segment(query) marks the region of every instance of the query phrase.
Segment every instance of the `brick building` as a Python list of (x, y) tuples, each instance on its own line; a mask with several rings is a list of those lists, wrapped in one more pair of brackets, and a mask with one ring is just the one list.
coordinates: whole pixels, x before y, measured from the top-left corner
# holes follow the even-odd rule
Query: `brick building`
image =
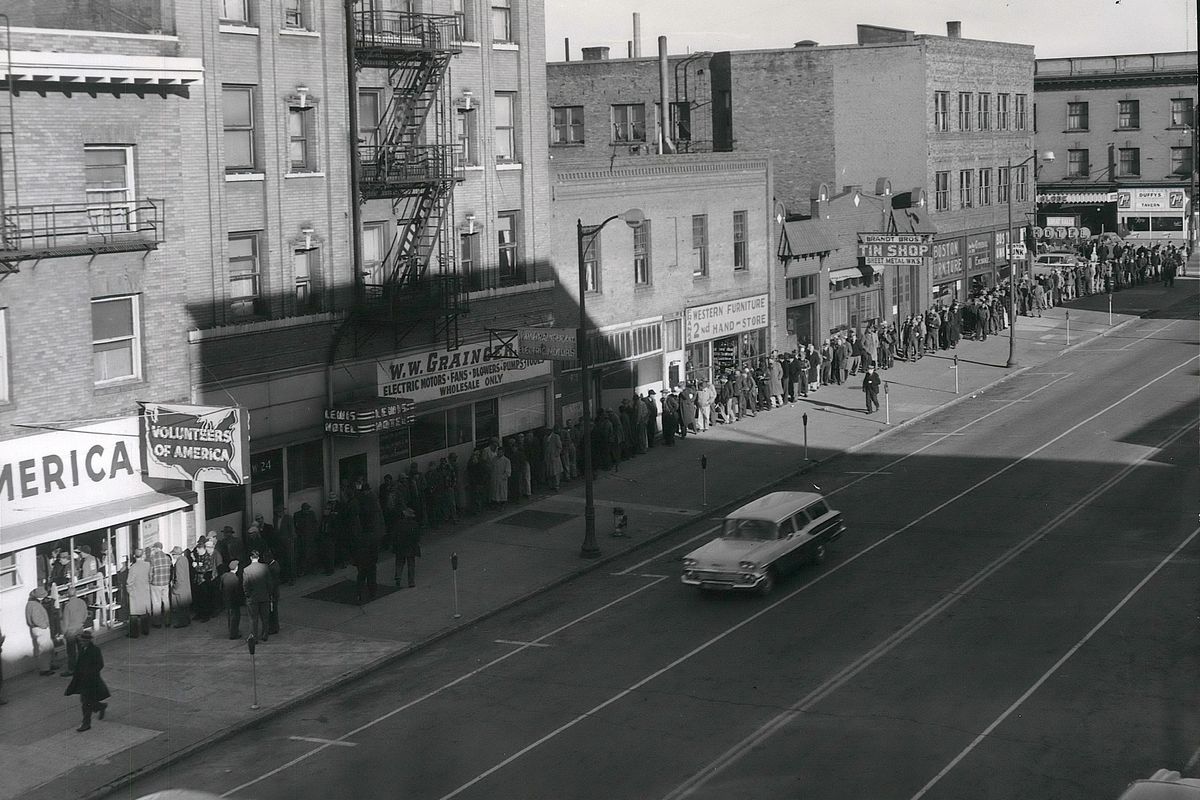
[[(860, 25), (856, 44), (824, 46), (806, 40), (787, 50), (733, 51), (670, 58), (666, 132), (692, 149), (770, 154), (778, 219), (809, 217), (814, 189), (824, 183), (826, 196), (854, 196), (856, 186), (872, 197), (876, 186), (893, 185), (897, 197), (923, 190), (930, 206), (923, 228), (938, 230), (931, 256), (920, 266), (888, 267), (882, 283), (864, 278), (859, 287), (830, 286), (817, 293), (811, 331), (801, 331), (800, 338), (817, 337), (835, 328), (858, 325), (875, 315), (895, 317), (994, 282), (1007, 270), (1008, 164), (1019, 165), (1032, 154), (1032, 46), (964, 39), (957, 23), (949, 23), (946, 36), (918, 35), (910, 31)], [(658, 69), (654, 59), (600, 60), (549, 64), (553, 159), (567, 161), (646, 151), (655, 144), (661, 115), (656, 108)], [(1013, 170), (1013, 221), (1019, 237), (1032, 203), (1032, 167), (1027, 163)], [(788, 290), (782, 273), (776, 272), (773, 292), (780, 300), (772, 313), (783, 319)], [(832, 293), (849, 299), (833, 305), (819, 299)], [(839, 242), (841, 252), (856, 251), (856, 240)], [(786, 347), (791, 343), (779, 332), (771, 346)]]
[(1038, 231), (1047, 245), (1062, 244), (1073, 228), (1087, 227), (1092, 234), (1116, 230), (1134, 241), (1181, 242), (1196, 237), (1194, 216), (1197, 80), (1197, 55), (1195, 51), (1037, 60), (1034, 81), (1038, 151), (1054, 151), (1057, 159), (1040, 170), (1038, 188)]
[[(9, 635), (3, 651), (6, 672), (34, 666), (23, 614), (27, 593), (54, 578), (48, 559), (56, 546), (104, 555), (117, 564), (135, 547), (161, 540), (169, 547), (189, 535), (196, 496), (191, 482), (144, 479), (137, 418), (141, 401), (187, 402), (191, 387), (184, 331), (189, 325), (185, 276), (196, 254), (208, 246), (204, 228), (191, 223), (190, 210), (203, 205), (208, 182), (181, 158), (192, 132), (201, 126), (204, 77), (201, 61), (184, 47), (177, 31), (195, 22), (190, 7), (175, 16), (137, 6), (118, 19), (64, 3), (8, 4), (0, 60), (0, 627)], [(115, 623), (115, 598), (110, 584), (92, 575), (78, 585), (101, 625)]]

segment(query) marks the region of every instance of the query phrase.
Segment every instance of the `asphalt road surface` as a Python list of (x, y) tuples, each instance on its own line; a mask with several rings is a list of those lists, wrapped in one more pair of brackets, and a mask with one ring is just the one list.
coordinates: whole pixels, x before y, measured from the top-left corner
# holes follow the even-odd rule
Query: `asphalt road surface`
[(803, 568), (766, 598), (728, 594), (705, 596), (679, 584), (680, 556), (711, 536), (711, 519), (443, 641), (371, 677), (273, 720), (119, 792), (126, 799), (174, 786), (245, 798), (321, 798), (659, 800), (682, 798), (936, 800), (1115, 798), (1131, 780), (1165, 767), (1200, 773), (1200, 476), (1197, 461), (1199, 342), (1194, 314), (1145, 319), (781, 486), (822, 490), (845, 515), (848, 530), (823, 566)]

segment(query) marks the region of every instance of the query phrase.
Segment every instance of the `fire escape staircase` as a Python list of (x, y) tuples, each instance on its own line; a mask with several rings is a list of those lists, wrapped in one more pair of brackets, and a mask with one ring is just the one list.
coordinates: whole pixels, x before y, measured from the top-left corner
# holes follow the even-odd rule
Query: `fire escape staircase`
[(455, 17), (375, 10), (366, 2), (355, 13), (355, 57), (358, 68), (386, 68), (392, 92), (371, 142), (360, 144), (359, 159), (361, 200), (389, 199), (397, 227), (380, 268), (360, 285), (358, 317), (369, 329), (390, 329), (397, 346), (412, 330), (431, 325), (433, 339), (443, 339), (448, 349), (459, 347), (458, 317), (467, 310), (465, 286), (457, 268), (457, 259), (450, 229), (454, 186), (463, 179), (456, 146), (448, 143), (453, 134), (445, 88), (450, 62), (455, 53)]

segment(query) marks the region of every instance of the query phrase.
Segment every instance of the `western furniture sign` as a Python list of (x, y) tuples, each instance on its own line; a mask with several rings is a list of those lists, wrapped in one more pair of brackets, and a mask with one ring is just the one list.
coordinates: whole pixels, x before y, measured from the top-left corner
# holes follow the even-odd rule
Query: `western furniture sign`
[(867, 265), (896, 266), (923, 266), (925, 258), (931, 256), (933, 246), (928, 235), (919, 234), (858, 233), (858, 256), (865, 259)]
[(689, 342), (697, 342), (756, 330), (766, 327), (768, 323), (768, 294), (763, 294), (741, 299), (687, 308), (685, 312), (685, 334)]
[(456, 350), (437, 349), (393, 358), (377, 364), (377, 397), (392, 400), (407, 399), (417, 404), (487, 389), (493, 389), (527, 379), (549, 376), (552, 370), (550, 361), (500, 358), (493, 353), (487, 340), (466, 345)]
[(144, 403), (141, 417), (141, 430), (146, 457), (147, 475), (151, 477), (239, 485), (245, 483), (249, 475), (249, 437), (248, 410), (240, 407), (221, 407)]
[(932, 279), (936, 282), (961, 276), (964, 272), (963, 237), (956, 237), (951, 239), (934, 243), (932, 247), (933, 256)]
[(324, 419), (324, 429), (326, 434), (349, 436), (360, 436), (403, 428), (415, 422), (415, 404), (411, 399), (403, 398), (392, 402), (368, 401), (364, 403), (341, 405), (325, 410)]

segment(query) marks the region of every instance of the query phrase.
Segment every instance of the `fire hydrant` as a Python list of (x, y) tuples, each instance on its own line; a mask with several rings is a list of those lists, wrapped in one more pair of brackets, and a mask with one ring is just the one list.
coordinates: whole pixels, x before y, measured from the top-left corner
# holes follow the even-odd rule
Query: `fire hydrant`
[(613, 530), (611, 536), (617, 538), (627, 538), (628, 518), (623, 508), (617, 507), (613, 507)]

